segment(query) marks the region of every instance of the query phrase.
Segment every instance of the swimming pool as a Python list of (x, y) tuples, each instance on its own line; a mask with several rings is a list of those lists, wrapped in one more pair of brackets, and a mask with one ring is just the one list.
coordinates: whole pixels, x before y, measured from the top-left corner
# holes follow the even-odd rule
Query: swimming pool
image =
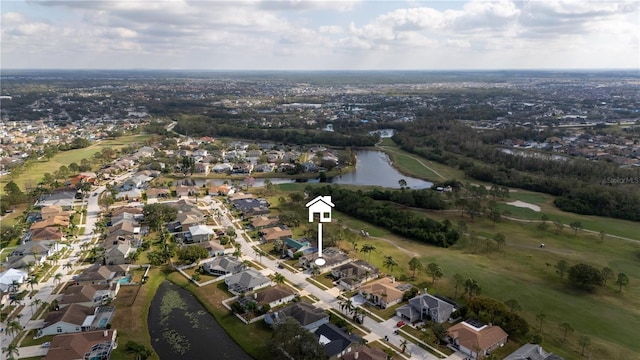
[(121, 284), (127, 284), (131, 282), (131, 275), (127, 275), (127, 276), (123, 278), (118, 281)]

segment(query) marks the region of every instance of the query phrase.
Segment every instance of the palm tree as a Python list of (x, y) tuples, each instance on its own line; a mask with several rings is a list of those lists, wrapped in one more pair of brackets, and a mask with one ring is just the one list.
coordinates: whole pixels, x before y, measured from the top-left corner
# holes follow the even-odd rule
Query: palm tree
[(266, 255), (265, 254), (263, 250), (259, 249), (255, 251), (257, 252), (256, 253), (259, 257), (259, 262), (261, 265), (261, 260), (262, 256)]
[(628, 276), (624, 273), (618, 273), (617, 278), (615, 283), (619, 286), (619, 288), (618, 292), (621, 292), (623, 286), (627, 286), (629, 282), (629, 280)]
[(581, 355), (584, 356), (584, 353), (585, 347), (589, 346), (591, 344), (591, 340), (590, 337), (586, 336), (582, 336), (579, 341), (579, 343), (582, 349), (581, 351)]
[(454, 299), (455, 297), (456, 299), (459, 286), (460, 286), (464, 284), (464, 277), (458, 273), (456, 273), (453, 277), (453, 279), (455, 287), (455, 290)]
[(563, 341), (567, 341), (566, 340), (568, 333), (570, 333), (574, 331), (574, 330), (570, 324), (566, 322), (560, 324), (560, 327), (563, 331)]
[(17, 321), (14, 320), (7, 323), (6, 327), (6, 331), (8, 334), (13, 336), (23, 330), (23, 328), (21, 324)]
[(390, 274), (392, 274), (393, 268), (398, 265), (397, 261), (391, 256), (390, 255), (386, 255), (383, 262), (383, 266), (388, 269)]
[[(66, 262), (63, 266), (63, 268), (68, 270), (72, 268), (73, 266), (69, 261), (67, 264)], [(128, 256), (131, 257), (131, 255)]]
[(370, 258), (371, 252), (376, 251), (376, 246), (372, 244), (367, 244), (369, 243), (365, 244), (361, 247), (360, 252), (362, 252), (366, 254), (368, 254), (368, 260), (366, 261), (370, 262)]
[(38, 280), (37, 277), (33, 276), (32, 275), (27, 281), (31, 289), (31, 291), (33, 291), (33, 287), (38, 284)]
[(505, 301), (505, 305), (509, 308), (511, 312), (516, 312), (522, 310), (522, 308), (517, 300), (513, 299), (508, 299), (510, 300)]
[(464, 281), (465, 294), (466, 293), (467, 293), (470, 299), (475, 295), (479, 295), (481, 291), (481, 287), (479, 285), (476, 280), (470, 278)]
[(9, 287), (11, 289), (10, 292), (17, 293), (21, 285), (21, 283), (17, 280), (12, 280), (12, 281)]
[(540, 313), (536, 315), (536, 318), (539, 322), (539, 332), (542, 332), (542, 327), (543, 323), (547, 316), (547, 315), (543, 313)]
[(54, 282), (60, 283), (63, 276), (63, 274), (61, 273), (56, 273), (54, 276)]
[(6, 354), (7, 354), (6, 360), (13, 360), (19, 358), (19, 350), (18, 346), (14, 341), (7, 346), (8, 347), (2, 348), (2, 352)]
[(37, 309), (39, 309), (39, 307), (42, 303), (42, 300), (41, 300), (37, 298), (33, 300), (32, 304), (35, 304)]
[(411, 271), (412, 269), (412, 278), (416, 279), (415, 278), (415, 272), (423, 269), (423, 265), (421, 261), (416, 257), (413, 257), (409, 262), (409, 267)]
[(406, 352), (406, 349), (408, 345), (408, 341), (405, 339), (401, 341), (400, 346), (401, 350), (403, 354)]
[(435, 281), (443, 276), (444, 274), (442, 270), (438, 264), (434, 263), (430, 263), (427, 267), (427, 272), (432, 278), (432, 285), (435, 284)]
[(320, 269), (317, 265), (313, 265), (310, 270), (310, 272), (312, 276), (316, 276), (320, 274), (321, 273)]
[(284, 283), (286, 279), (285, 276), (279, 273), (275, 273), (274, 278), (274, 282), (279, 285), (285, 284)]
[(133, 341), (128, 341), (124, 350), (128, 353), (134, 354), (136, 359), (137, 360), (146, 360), (153, 353), (142, 344), (137, 343)]

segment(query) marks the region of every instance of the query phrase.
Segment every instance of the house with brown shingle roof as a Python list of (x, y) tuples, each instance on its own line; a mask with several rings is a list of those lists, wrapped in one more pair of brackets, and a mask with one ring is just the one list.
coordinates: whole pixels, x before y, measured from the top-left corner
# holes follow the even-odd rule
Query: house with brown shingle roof
[(61, 206), (54, 205), (52, 206), (46, 206), (41, 209), (41, 216), (43, 220), (46, 220), (52, 217), (59, 216), (69, 216), (71, 212), (63, 210)]
[(271, 308), (284, 304), (293, 300), (295, 296), (295, 294), (289, 287), (279, 286), (270, 287), (255, 293), (252, 295), (251, 299), (258, 304), (259, 307), (263, 306), (268, 304)]
[(395, 281), (395, 279), (391, 277), (385, 277), (366, 284), (360, 287), (359, 291), (360, 295), (364, 297), (373, 304), (383, 309), (401, 302), (405, 291), (411, 288), (412, 286), (405, 283)]
[[(91, 323), (94, 317), (95, 312), (95, 308), (74, 304), (71, 305), (59, 310), (49, 312), (44, 320), (44, 325), (36, 332), (36, 337), (61, 334), (76, 333), (90, 329)], [(89, 321), (86, 321), (88, 317), (91, 317)]]
[(112, 284), (98, 285), (73, 285), (66, 288), (62, 298), (59, 302), (60, 309), (71, 304), (78, 304), (91, 307), (95, 306), (99, 306), (110, 299), (114, 299), (121, 285), (117, 282)]
[(292, 237), (293, 235), (292, 231), (286, 227), (280, 226), (265, 228), (260, 231), (262, 241), (266, 243), (272, 242), (278, 239), (284, 239), (288, 237)]
[(353, 351), (343, 355), (341, 360), (385, 360), (389, 357), (382, 349), (378, 348), (370, 347), (362, 345), (355, 348)]
[(150, 188), (146, 190), (146, 195), (147, 199), (151, 199), (164, 198), (170, 197), (171, 193), (172, 192), (168, 189), (164, 188)]
[(129, 265), (101, 265), (95, 264), (86, 269), (80, 274), (73, 277), (73, 280), (76, 285), (100, 285), (109, 284), (125, 276), (129, 270)]
[(142, 215), (143, 213), (143, 209), (139, 207), (122, 207), (115, 209), (111, 212), (111, 216), (113, 217), (117, 217), (119, 215), (123, 213), (129, 213), (135, 215)]
[(262, 230), (262, 229), (276, 225), (280, 223), (280, 219), (277, 217), (270, 217), (264, 216), (260, 215), (262, 216), (256, 216), (251, 219), (251, 226), (256, 230)]
[(52, 227), (38, 228), (30, 231), (30, 238), (29, 236), (30, 241), (58, 241), (63, 240), (64, 236), (60, 228), (51, 226)]
[(483, 357), (487, 355), (495, 349), (503, 345), (507, 342), (508, 334), (499, 326), (485, 324), (476, 320), (466, 320), (450, 327), (447, 331), (451, 345), (466, 354), (473, 358)]
[(52, 340), (47, 354), (42, 360), (73, 360), (96, 359), (109, 359), (112, 351), (116, 344), (116, 340), (117, 330), (113, 329), (111, 330), (102, 330), (78, 333), (74, 334), (66, 334), (55, 336)]
[(46, 228), (47, 227), (55, 227), (66, 228), (70, 226), (70, 220), (68, 216), (57, 215), (41, 221), (35, 222), (30, 226), (30, 230)]

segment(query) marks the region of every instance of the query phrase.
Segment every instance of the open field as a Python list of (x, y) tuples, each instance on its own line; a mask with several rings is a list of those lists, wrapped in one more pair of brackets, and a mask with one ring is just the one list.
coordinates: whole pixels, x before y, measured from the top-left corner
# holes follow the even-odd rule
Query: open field
[[(26, 187), (35, 186), (46, 172), (52, 173), (57, 170), (62, 166), (67, 166), (73, 162), (79, 163), (83, 159), (91, 160), (94, 154), (100, 152), (104, 148), (110, 147), (114, 149), (119, 149), (132, 144), (144, 142), (150, 135), (131, 135), (113, 139), (100, 141), (86, 148), (60, 152), (48, 160), (37, 161), (26, 164), (27, 168), (12, 180), (24, 191)], [(0, 183), (0, 193), (4, 188), (4, 184), (11, 180), (10, 177), (4, 177)]]

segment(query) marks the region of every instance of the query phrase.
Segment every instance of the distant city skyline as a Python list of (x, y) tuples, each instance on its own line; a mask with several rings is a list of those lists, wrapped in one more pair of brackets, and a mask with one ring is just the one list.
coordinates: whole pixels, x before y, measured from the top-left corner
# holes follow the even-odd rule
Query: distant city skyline
[(640, 69), (640, 1), (580, 1), (576, 0), (520, 1), (320, 1), (218, 1), (150, 0), (116, 1), (1, 0), (0, 62), (2, 69), (187, 69), (210, 70), (450, 70), (537, 69)]

